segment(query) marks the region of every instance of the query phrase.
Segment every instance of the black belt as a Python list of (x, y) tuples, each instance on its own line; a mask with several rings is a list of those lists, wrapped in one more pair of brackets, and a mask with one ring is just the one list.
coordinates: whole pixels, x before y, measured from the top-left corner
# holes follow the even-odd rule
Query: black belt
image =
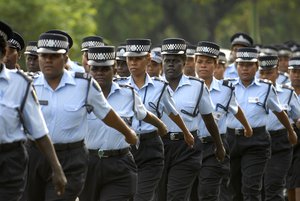
[[(164, 139), (168, 139), (173, 141), (178, 140), (183, 140), (184, 138), (184, 133), (182, 132), (168, 132), (167, 135), (163, 136)], [(195, 138), (197, 135), (197, 131), (192, 131), (190, 132)]]
[(269, 132), (271, 136), (276, 136), (284, 134), (288, 133), (287, 132), (287, 131), (284, 127), (283, 129), (275, 130), (270, 131), (272, 130), (267, 131)]
[(150, 133), (137, 134), (137, 136), (138, 136), (140, 141), (142, 141), (154, 138), (154, 137), (158, 136), (156, 129), (155, 131), (149, 132)]
[(7, 143), (0, 144), (0, 153), (4, 152), (8, 152), (13, 150), (23, 145), (24, 143), (24, 141), (15, 141), (17, 142)]
[(82, 147), (84, 146), (84, 141), (82, 140), (80, 141), (75, 142), (71, 143), (68, 143), (54, 144), (53, 145), (56, 151), (61, 151), (70, 150)]
[[(201, 137), (200, 140), (202, 143), (213, 143), (214, 141), (212, 137), (213, 136), (208, 136), (204, 137)], [(227, 135), (226, 137), (226, 134), (220, 134), (220, 136), (222, 140), (226, 139)]]
[(114, 157), (117, 156), (121, 156), (125, 155), (129, 153), (129, 149), (128, 147), (126, 148), (113, 150), (109, 150), (93, 149), (89, 149), (89, 152), (90, 154), (99, 156), (100, 160), (102, 158)]
[[(227, 127), (227, 130), (228, 134), (243, 135), (244, 135), (244, 129), (236, 129)], [(253, 134), (254, 134), (258, 132), (266, 132), (266, 130), (265, 126), (261, 126), (263, 127), (258, 127), (252, 128), (253, 132)]]

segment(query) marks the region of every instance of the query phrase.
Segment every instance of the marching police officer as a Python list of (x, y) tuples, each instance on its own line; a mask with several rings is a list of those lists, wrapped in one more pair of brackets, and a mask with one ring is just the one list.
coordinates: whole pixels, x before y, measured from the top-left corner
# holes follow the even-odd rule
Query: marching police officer
[(168, 38), (163, 40), (162, 47), (163, 63), (163, 67), (166, 79), (169, 83), (168, 88), (175, 101), (176, 108), (180, 113), (188, 129), (193, 135), (195, 139), (195, 143), (192, 149), (185, 144), (183, 135), (178, 126), (171, 121), (170, 118), (164, 115), (162, 119), (168, 128), (168, 134), (163, 139), (165, 151), (165, 165), (163, 174), (158, 191), (158, 200), (188, 200), (189, 198), (192, 184), (196, 177), (199, 171), (201, 162), (201, 143), (197, 135), (200, 126), (201, 116), (212, 136), (213, 140), (216, 144), (216, 155), (217, 159), (222, 161), (224, 159), (225, 153), (224, 147), (219, 135), (218, 130), (212, 115), (213, 110), (209, 93), (205, 85), (204, 81), (197, 78), (185, 76), (183, 73), (183, 69), (186, 61), (186, 41), (180, 38)]
[[(285, 186), (286, 177), (291, 163), (292, 157), (292, 147), (288, 141), (287, 132), (283, 125), (279, 122), (277, 118), (273, 113), (269, 113), (267, 124), (267, 129), (270, 134), (272, 143), (271, 148), (271, 158), (268, 160), (264, 176), (264, 191), (263, 193), (265, 201), (271, 201), (275, 200), (284, 201), (283, 190)], [(260, 78), (265, 79), (271, 80), (275, 88), (278, 95), (279, 101), (282, 107), (287, 113), (290, 119), (291, 124), (295, 118), (296, 120), (300, 118), (300, 103), (297, 96), (292, 88), (288, 86), (275, 83), (279, 76), (278, 67), (278, 56), (259, 56), (259, 68)]]
[(8, 200), (15, 201), (19, 200), (24, 190), (26, 182), (28, 159), (28, 155), (24, 145), (26, 138), (24, 131), (26, 129), (32, 138), (36, 139), (37, 144), (47, 159), (52, 169), (52, 176), (53, 184), (58, 195), (64, 194), (64, 188), (66, 183), (66, 179), (53, 148), (53, 146), (47, 134), (48, 131), (30, 79), (20, 71), (12, 71), (8, 70), (3, 62), (3, 58), (6, 52), (6, 40), (11, 37), (12, 31), (10, 27), (4, 23), (0, 21), (0, 134), (0, 165), (1, 169), (0, 174), (0, 201), (6, 201)]
[(116, 63), (117, 61), (116, 68), (116, 75), (120, 77), (126, 77), (130, 76), (130, 72), (128, 68), (128, 67), (126, 60), (126, 56), (125, 58), (124, 54), (126, 52), (126, 48), (125, 44), (122, 44), (117, 47), (116, 58)]
[(276, 81), (279, 84), (290, 84), (289, 74), (288, 73), (288, 69), (289, 65), (288, 65), (290, 57), (292, 56), (292, 53), (289, 47), (282, 45), (278, 48), (278, 69), (279, 73), (278, 77)]
[(227, 125), (228, 141), (230, 149), (230, 159), (231, 177), (230, 181), (234, 191), (233, 194), (233, 200), (261, 200), (262, 178), (266, 165), (267, 161), (270, 156), (271, 146), (270, 136), (266, 129), (269, 109), (273, 112), (288, 131), (288, 137), (291, 144), (295, 144), (297, 141), (297, 137), (290, 123), (286, 114), (282, 109), (279, 103), (276, 91), (272, 85), (271, 81), (257, 79), (255, 75), (258, 68), (258, 53), (256, 49), (252, 48), (239, 48), (237, 51), (237, 58), (236, 60), (239, 77), (237, 80), (232, 82), (235, 88), (236, 98), (238, 103), (244, 112), (247, 119), (253, 130), (253, 136), (250, 138), (245, 138), (241, 123), (236, 120), (232, 114), (228, 114)]
[(20, 60), (21, 56), (21, 52), (24, 48), (25, 45), (24, 40), (20, 34), (16, 32), (13, 32), (13, 34), (11, 38), (7, 41), (8, 44), (6, 54), (4, 58), (4, 62), (8, 69), (20, 69), (18, 62)]
[(40, 70), (38, 60), (37, 45), (37, 41), (29, 41), (25, 49), (24, 56), (25, 54), (25, 59), (26, 63), (27, 71), (33, 73), (33, 74), (39, 72)]
[(45, 120), (50, 132), (50, 136), (54, 144), (55, 150), (61, 163), (66, 176), (68, 180), (64, 196), (58, 198), (53, 192), (53, 187), (50, 183), (49, 177), (51, 174), (48, 167), (48, 163), (44, 161), (43, 157), (36, 151), (35, 146), (31, 146), (28, 189), (28, 200), (52, 200), (56, 199), (65, 200), (75, 200), (81, 191), (86, 177), (88, 160), (88, 154), (84, 144), (84, 138), (87, 132), (87, 113), (93, 111), (94, 114), (106, 124), (114, 128), (125, 135), (127, 143), (136, 144), (137, 138), (134, 131), (130, 129), (114, 111), (107, 102), (99, 86), (95, 80), (84, 73), (77, 73), (68, 71), (64, 68), (68, 59), (67, 54), (69, 45), (68, 40), (63, 34), (44, 33), (39, 36), (38, 44), (39, 62), (42, 74), (35, 79), (34, 83)]
[[(125, 141), (124, 136), (114, 129), (109, 127), (98, 121), (95, 115), (92, 112), (88, 117), (88, 125), (89, 131), (85, 139), (90, 155), (88, 172), (85, 187), (80, 197), (81, 200), (97, 201), (100, 200), (117, 200), (115, 201), (127, 200), (133, 197), (136, 191), (137, 173), (136, 165), (132, 155), (129, 151), (129, 144)], [(119, 85), (113, 81), (115, 62), (115, 51), (113, 46), (106, 46), (102, 47), (93, 47), (88, 49), (88, 63), (91, 70), (91, 74), (100, 85), (105, 97), (118, 114), (131, 126), (132, 119), (142, 120), (151, 124), (158, 128), (159, 132), (163, 133), (167, 132), (166, 125), (154, 115), (146, 110), (140, 98), (131, 86), (125, 85)]]
[[(120, 80), (121, 82), (130, 84), (137, 92), (140, 96), (147, 110), (160, 117), (164, 114), (169, 116), (176, 124), (183, 133), (183, 136), (188, 146), (193, 146), (194, 142), (194, 139), (192, 135), (186, 127), (183, 121), (176, 110), (174, 101), (171, 97), (167, 87), (168, 85), (165, 81), (155, 78), (151, 78), (146, 72), (146, 68), (150, 61), (150, 54), (149, 54), (151, 43), (150, 39), (126, 39), (126, 52), (124, 53), (131, 76)], [(154, 193), (162, 174), (164, 162), (164, 150), (162, 141), (159, 135), (164, 135), (164, 133), (158, 133), (154, 126), (144, 122), (133, 120), (132, 126), (139, 135), (140, 143), (138, 150), (136, 147), (132, 147), (132, 151), (138, 168), (138, 188), (134, 200), (154, 200)]]
[(226, 136), (226, 123), (227, 113), (232, 113), (241, 123), (245, 129), (244, 135), (248, 137), (252, 136), (252, 129), (248, 123), (241, 108), (237, 104), (234, 91), (234, 88), (230, 82), (226, 80), (219, 81), (213, 76), (214, 70), (218, 64), (219, 47), (217, 44), (207, 41), (202, 41), (198, 43), (195, 55), (196, 70), (199, 77), (205, 80), (205, 83), (209, 90), (213, 105), (213, 115), (218, 125), (220, 135), (227, 153), (223, 162), (217, 161), (214, 155), (215, 146), (205, 126), (204, 122), (201, 122), (200, 127), (200, 132), (199, 136), (203, 145), (202, 148), (202, 163), (198, 178), (199, 178), (199, 184), (198, 191), (199, 200), (210, 200), (215, 201), (220, 200), (219, 193), (220, 195), (220, 185), (223, 181), (223, 180), (228, 182), (230, 173), (229, 149)]

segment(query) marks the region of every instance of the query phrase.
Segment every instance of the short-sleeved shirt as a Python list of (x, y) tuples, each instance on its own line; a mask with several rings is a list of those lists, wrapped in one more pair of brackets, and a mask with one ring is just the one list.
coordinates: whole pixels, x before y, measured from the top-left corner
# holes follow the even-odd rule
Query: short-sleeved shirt
[[(235, 88), (236, 99), (239, 105), (243, 111), (249, 123), (252, 128), (266, 126), (267, 122), (268, 115), (266, 111), (270, 110), (273, 111), (280, 112), (282, 111), (275, 88), (274, 87), (271, 82), (260, 80), (255, 77), (251, 84), (247, 88), (243, 85), (241, 80), (238, 78), (237, 80), (232, 82), (232, 83)], [(237, 128), (242, 129), (243, 127), (241, 123), (235, 118), (233, 114), (228, 114), (227, 123), (228, 128)]]
[[(137, 93), (129, 87), (121, 86), (113, 81), (111, 88), (111, 90), (107, 98), (109, 103), (117, 114), (126, 122), (130, 125), (133, 119), (142, 120), (146, 117), (147, 111)], [(101, 121), (91, 112), (88, 116), (88, 133), (85, 138), (87, 148), (92, 149), (101, 149), (105, 150), (118, 149), (124, 148), (130, 145), (125, 141), (125, 137), (121, 133), (114, 129), (108, 126)]]
[[(209, 92), (203, 80), (196, 78), (189, 77), (183, 74), (177, 87), (174, 92), (169, 86), (169, 90), (175, 102), (176, 108), (186, 125), (189, 131), (199, 130), (200, 122), (202, 120), (201, 115), (209, 114), (213, 112), (213, 107)], [(163, 115), (162, 119), (164, 123), (165, 123), (167, 127), (169, 132), (181, 132), (181, 130), (167, 115)], [(198, 111), (195, 117), (188, 115), (187, 113), (191, 114), (195, 111)], [(200, 100), (199, 98), (200, 95)]]
[(68, 143), (83, 140), (87, 132), (87, 114), (86, 103), (90, 104), (93, 108), (93, 113), (100, 119), (105, 118), (111, 108), (104, 96), (99, 86), (93, 78), (89, 83), (88, 79), (79, 78), (75, 78), (76, 73), (64, 70), (63, 75), (59, 84), (55, 91), (51, 88), (42, 74), (34, 80), (34, 84), (44, 117), (49, 130), (49, 134), (54, 144), (55, 143)]
[[(210, 96), (212, 100), (214, 109), (213, 114), (215, 120), (217, 124), (219, 129), (219, 133), (222, 134), (226, 133), (226, 129), (227, 127), (226, 123), (227, 113), (231, 113), (235, 116), (238, 111), (238, 104), (236, 100), (234, 90), (232, 85), (229, 81), (219, 80), (213, 78), (212, 82), (209, 88)], [(203, 121), (201, 121), (200, 125), (200, 129), (199, 136), (201, 137), (205, 137), (210, 135)]]
[[(280, 104), (283, 110), (287, 112), (290, 121), (291, 123), (295, 122), (292, 120), (296, 119), (300, 119), (300, 103), (298, 98), (296, 94), (292, 88), (284, 87), (280, 84), (276, 84), (275, 88), (277, 92)], [(276, 115), (271, 112), (270, 112), (268, 117), (267, 126), (267, 130), (273, 130), (271, 131), (283, 129), (284, 127), (280, 122), (276, 116)]]
[[(119, 80), (118, 82), (122, 84), (128, 84), (134, 88), (140, 97), (147, 110), (151, 112), (156, 115), (158, 115), (156, 110), (158, 104), (158, 111), (162, 114), (168, 114), (172, 113), (175, 115), (179, 114), (176, 109), (174, 101), (169, 92), (167, 87), (165, 87), (165, 81), (155, 78), (151, 78), (147, 73), (145, 79), (145, 84), (140, 88), (138, 88), (134, 81), (132, 77), (130, 76), (126, 79)], [(156, 130), (156, 127), (150, 124), (134, 119), (132, 124), (132, 128), (139, 134), (147, 133)], [(158, 103), (159, 100), (159, 105)]]
[(288, 84), (292, 81), (290, 81), (289, 74), (285, 72), (279, 72), (278, 79), (277, 77), (276, 83), (281, 84)]
[(8, 70), (3, 63), (2, 65), (3, 67), (0, 73), (0, 144), (13, 142), (22, 140), (26, 140), (26, 136), (24, 132), (23, 126), (21, 123), (19, 114), (17, 110), (20, 109), (25, 96), (25, 102), (22, 114), (24, 118), (24, 125), (27, 129), (30, 135), (35, 139), (41, 138), (47, 134), (48, 130), (35, 94), (35, 92), (32, 86), (30, 86), (29, 90), (26, 94), (28, 84), (31, 84), (22, 75), (18, 74), (16, 70)]

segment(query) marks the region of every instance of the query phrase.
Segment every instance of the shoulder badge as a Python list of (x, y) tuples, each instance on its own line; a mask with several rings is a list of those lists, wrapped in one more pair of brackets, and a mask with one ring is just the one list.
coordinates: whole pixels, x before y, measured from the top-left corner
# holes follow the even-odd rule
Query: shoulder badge
[(135, 89), (130, 85), (126, 84), (117, 84), (121, 87), (126, 88), (133, 90)]
[(281, 88), (288, 89), (294, 91), (294, 88), (291, 86), (284, 84), (280, 85), (283, 87)]
[(28, 82), (32, 82), (32, 79), (22, 71), (18, 70), (15, 72), (20, 75)]
[(88, 80), (91, 79), (91, 75), (87, 73), (77, 72), (75, 72), (75, 78), (79, 78)]
[(128, 80), (128, 77), (115, 77), (114, 76), (113, 81), (115, 81), (115, 82)]
[(272, 85), (273, 84), (272, 81), (271, 81), (267, 79), (259, 79), (260, 84), (261, 83), (270, 84)]
[(167, 81), (155, 76), (156, 77), (151, 77), (152, 80), (163, 82), (163, 83), (168, 84), (168, 81)]
[(279, 74), (286, 77), (289, 77), (289, 74), (288, 73), (279, 71)]
[(230, 89), (234, 89), (234, 87), (231, 82), (227, 79), (224, 79), (222, 83), (222, 85), (230, 88)]

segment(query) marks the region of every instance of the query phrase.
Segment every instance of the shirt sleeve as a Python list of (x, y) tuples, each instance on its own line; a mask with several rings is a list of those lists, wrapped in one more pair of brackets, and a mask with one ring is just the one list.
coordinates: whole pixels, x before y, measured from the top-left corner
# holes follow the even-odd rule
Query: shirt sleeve
[(111, 109), (112, 109), (110, 105), (107, 101), (98, 83), (92, 78), (90, 84), (91, 85), (88, 94), (88, 104), (90, 104), (93, 108), (93, 113), (101, 120), (105, 118)]
[(164, 112), (168, 115), (170, 115), (172, 112), (175, 116), (176, 114), (177, 116), (178, 112), (176, 109), (175, 102), (170, 93), (168, 87), (166, 87), (164, 93), (163, 91), (162, 99), (160, 104), (162, 103), (164, 107), (162, 108), (164, 108)]
[(139, 120), (143, 120), (146, 116), (148, 111), (147, 110), (141, 100), (140, 96), (134, 91), (134, 111), (135, 117)]
[(228, 107), (229, 112), (230, 112), (235, 115), (237, 114), (238, 110), (238, 105), (235, 94), (236, 93), (232, 92), (232, 96), (229, 104), (229, 109)]
[(282, 110), (282, 109), (279, 102), (278, 96), (273, 85), (272, 84), (269, 95), (267, 98), (267, 108), (271, 109), (272, 111), (281, 112)]
[(299, 119), (300, 117), (300, 102), (295, 92), (294, 91), (291, 98), (290, 105), (291, 109), (290, 110), (288, 113), (290, 118), (295, 119)]
[(27, 95), (26, 101), (23, 110), (23, 117), (25, 126), (29, 132), (30, 135), (35, 139), (41, 138), (42, 137), (49, 133), (49, 132), (44, 119), (36, 94), (36, 93), (32, 86), (31, 86), (29, 91)]

